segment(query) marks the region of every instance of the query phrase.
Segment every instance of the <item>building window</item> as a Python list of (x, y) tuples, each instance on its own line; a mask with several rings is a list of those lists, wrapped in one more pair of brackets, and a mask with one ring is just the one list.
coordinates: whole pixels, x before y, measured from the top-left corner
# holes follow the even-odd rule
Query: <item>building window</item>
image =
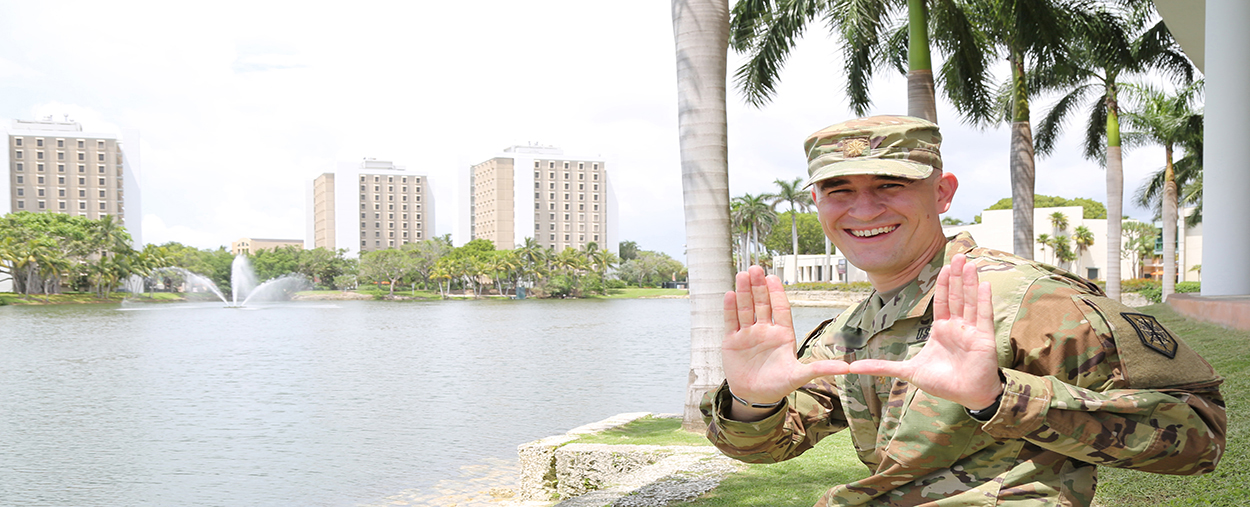
[(40, 163), (37, 163), (37, 171), (40, 172), (44, 171), (44, 164)]
[(64, 188), (60, 188), (59, 190), (58, 188), (58, 196), (61, 197), (65, 197), (66, 195), (65, 190)]
[(103, 153), (99, 153), (98, 156), (98, 161), (102, 162), (105, 161), (105, 154)]
[(64, 164), (59, 164), (57, 165), (58, 169), (58, 172), (65, 172), (65, 168)]
[(37, 191), (37, 196), (42, 197), (46, 196), (45, 195), (45, 189), (41, 188), (38, 188)]
[(58, 208), (62, 210), (66, 209), (66, 202), (64, 201), (58, 201)]
[(550, 230), (555, 230), (556, 228), (555, 224), (553, 223), (551, 224), (550, 225)]
[(100, 151), (101, 150), (105, 149), (105, 142), (102, 140), (98, 140), (97, 143), (97, 147)]
[(106, 196), (106, 190), (102, 189), (100, 190), (99, 191), (99, 197), (101, 198), (105, 198)]
[(106, 210), (106, 203), (104, 202), (100, 202), (99, 205), (99, 209), (102, 210)]
[(16, 171), (23, 171), (23, 163), (19, 163), (16, 163)]
[(81, 161), (85, 161), (85, 153), (83, 152), (78, 152), (77, 155), (77, 160)]
[(564, 193), (563, 195), (563, 199), (566, 200), (570, 199), (570, 194), (568, 193)]
[(37, 139), (36, 140), (36, 146), (39, 147), (43, 147), (44, 145), (43, 139), (41, 138)]
[(41, 184), (40, 185), (44, 184), (44, 177), (42, 176), (38, 176), (37, 179), (37, 184)]
[(78, 194), (79, 197), (81, 198), (85, 198), (85, 189), (79, 189)]
[(44, 152), (42, 151), (37, 151), (36, 153), (37, 157), (36, 155), (37, 160), (43, 160), (44, 158)]
[(60, 160), (64, 160), (64, 152), (58, 151), (57, 154), (57, 159)]
[(14, 140), (15, 146), (22, 146), (22, 138), (18, 137), (17, 136)]
[(24, 201), (22, 200), (18, 200), (17, 203), (17, 208), (20, 209), (24, 209)]
[(16, 189), (17, 193), (17, 197), (18, 195), (19, 197), (24, 196), (24, 189), (22, 188), (18, 188)]
[(593, 236), (593, 240), (597, 242), (598, 240), (599, 242), (599, 234), (598, 236), (597, 234)]
[(58, 184), (63, 185), (65, 184), (65, 177), (63, 176), (58, 176)]
[(563, 214), (564, 220), (569, 220), (570, 218), (570, 214), (568, 213)]
[(555, 240), (555, 234), (550, 234), (550, 240), (553, 241)]
[(82, 141), (81, 139), (77, 141), (77, 146), (79, 149), (83, 149), (85, 147), (85, 143), (83, 139)]
[(536, 211), (537, 210), (540, 209), (540, 203), (536, 202), (534, 203)]
[(16, 178), (16, 182), (19, 184), (22, 184), (24, 179), (24, 177), (20, 175), (19, 174)]
[(596, 173), (593, 176), (594, 181), (599, 179), (599, 175), (600, 174)]
[(79, 174), (80, 173), (85, 173), (85, 165), (80, 164), (77, 166)]
[(565, 203), (564, 206), (564, 210), (566, 210), (566, 211), (570, 209), (570, 205), (569, 203)]
[(593, 196), (593, 200), (598, 200), (599, 195), (598, 193), (594, 193)]
[(98, 165), (97, 167), (98, 169), (98, 173), (102, 174), (105, 173), (105, 166), (103, 165)]
[(99, 179), (98, 177), (99, 185), (102, 186), (106, 185), (105, 178), (101, 177)]
[(564, 234), (564, 241), (569, 241), (570, 237), (570, 235), (568, 234)]

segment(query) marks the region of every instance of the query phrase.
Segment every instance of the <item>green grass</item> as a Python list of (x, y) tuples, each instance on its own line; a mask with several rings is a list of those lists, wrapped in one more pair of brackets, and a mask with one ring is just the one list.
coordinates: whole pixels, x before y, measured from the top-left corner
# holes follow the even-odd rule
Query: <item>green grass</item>
[[(112, 293), (108, 299), (98, 297), (95, 293), (73, 292), (58, 294), (19, 295), (11, 292), (0, 293), (0, 305), (10, 305), (81, 304), (119, 303), (130, 296), (130, 293), (118, 292)], [(138, 297), (129, 298), (136, 301), (163, 302), (184, 300), (183, 295), (175, 293), (155, 293), (151, 298), (146, 293)]]
[(645, 288), (622, 288), (618, 289), (609, 289), (609, 294), (601, 297), (612, 299), (646, 298), (662, 296), (684, 296), (688, 295), (688, 290), (683, 289)]
[(699, 507), (745, 507), (756, 506), (779, 507), (808, 507), (815, 503), (821, 494), (833, 486), (853, 482), (869, 475), (867, 468), (855, 456), (848, 432), (843, 431), (828, 437), (802, 455), (780, 463), (751, 465), (742, 471), (727, 477), (714, 489), (688, 505)]
[(571, 443), (634, 445), (697, 445), (711, 446), (710, 442), (702, 435), (685, 431), (681, 427), (681, 420), (677, 418), (659, 418), (647, 416), (618, 427), (592, 434), (584, 435)]
[[(407, 297), (419, 299), (442, 299), (438, 292), (434, 291), (416, 290), (415, 292), (410, 288), (402, 288), (397, 286), (394, 295), (400, 297)], [(372, 285), (358, 287), (354, 292), (362, 294), (374, 296), (376, 298), (384, 298), (390, 294), (389, 288), (385, 287), (378, 288)], [(332, 293), (338, 291), (310, 291), (317, 293)]]
[(1250, 356), (1245, 352), (1250, 345), (1250, 333), (1230, 330), (1181, 317), (1165, 305), (1154, 305), (1141, 309), (1146, 313), (1156, 316), (1159, 321), (1184, 338), (1189, 345), (1205, 357), (1225, 380), (1221, 390), (1227, 404), (1228, 428), (1226, 451), (1216, 470), (1208, 475), (1193, 477), (1179, 477), (1116, 469), (1100, 468), (1097, 501), (1104, 507), (1242, 505), (1250, 503), (1250, 426), (1250, 371)]

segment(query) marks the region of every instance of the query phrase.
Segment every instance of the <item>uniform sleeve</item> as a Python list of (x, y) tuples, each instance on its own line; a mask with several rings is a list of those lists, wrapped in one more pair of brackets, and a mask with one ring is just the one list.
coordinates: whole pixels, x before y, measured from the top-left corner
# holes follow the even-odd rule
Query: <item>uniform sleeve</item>
[(729, 395), (726, 382), (720, 388), (705, 395), (700, 408), (708, 427), (707, 438), (727, 456), (750, 463), (775, 463), (800, 455), (824, 437), (847, 427), (840, 403), (835, 393), (836, 387), (822, 378), (818, 378), (788, 396), (773, 414), (762, 420), (751, 422), (734, 421), (728, 417), (730, 404), (734, 402)]
[[(1180, 475), (1202, 474), (1214, 470), (1224, 450), (1227, 423), (1224, 402), (1218, 388), (1222, 381), (1205, 361), (1157, 323), (1143, 330), (1125, 320), (1135, 315), (1153, 321), (1152, 317), (1132, 313), (1132, 309), (1102, 297), (1102, 302), (1067, 287), (1043, 284), (1029, 288), (1011, 332), (1014, 366), (1004, 370), (1006, 384), (999, 410), (982, 428), (997, 439), (1022, 438), (1045, 449), (1098, 465)], [(1152, 336), (1157, 343), (1179, 343), (1179, 351), (1151, 343)]]

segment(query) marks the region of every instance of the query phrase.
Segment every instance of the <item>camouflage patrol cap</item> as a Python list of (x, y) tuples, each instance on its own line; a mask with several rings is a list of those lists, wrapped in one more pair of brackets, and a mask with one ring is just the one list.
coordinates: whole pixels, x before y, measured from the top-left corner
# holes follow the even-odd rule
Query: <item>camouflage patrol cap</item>
[(863, 174), (894, 176), (912, 179), (923, 179), (931, 175), (934, 169), (942, 170), (939, 148), (942, 139), (937, 125), (922, 119), (908, 116), (874, 116), (852, 120), (827, 127), (809, 136), (804, 145), (809, 165), (808, 185), (834, 177)]

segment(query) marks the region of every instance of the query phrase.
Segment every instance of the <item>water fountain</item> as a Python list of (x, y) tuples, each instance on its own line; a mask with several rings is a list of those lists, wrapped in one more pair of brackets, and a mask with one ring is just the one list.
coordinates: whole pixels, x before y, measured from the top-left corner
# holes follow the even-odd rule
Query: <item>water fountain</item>
[(176, 273), (183, 278), (186, 292), (208, 291), (214, 294), (229, 308), (242, 308), (253, 302), (270, 302), (285, 299), (286, 295), (292, 292), (309, 288), (309, 283), (306, 277), (300, 274), (287, 274), (257, 284), (255, 273), (245, 255), (239, 255), (234, 258), (231, 268), (231, 294), (229, 300), (214, 283), (206, 277), (179, 267), (163, 268), (157, 271), (168, 271)]

